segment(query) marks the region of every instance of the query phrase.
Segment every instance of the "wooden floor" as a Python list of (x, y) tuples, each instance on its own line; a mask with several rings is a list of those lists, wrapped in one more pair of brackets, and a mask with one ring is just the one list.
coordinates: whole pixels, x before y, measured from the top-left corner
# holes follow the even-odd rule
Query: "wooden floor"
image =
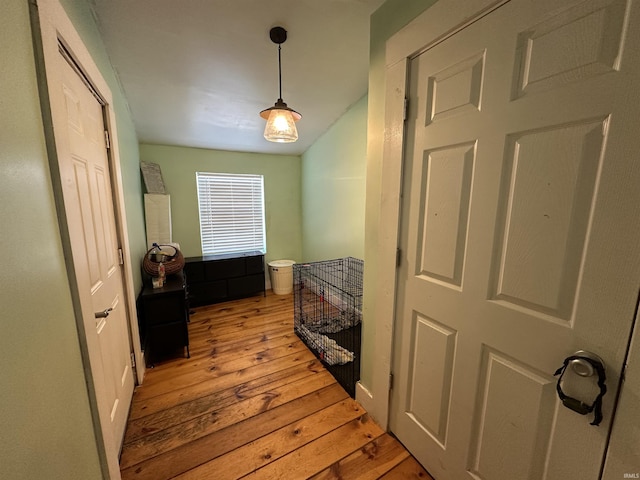
[(189, 326), (191, 350), (191, 359), (177, 357), (160, 363), (147, 371), (144, 384), (135, 390), (120, 463), (123, 479), (280, 479), (432, 479), (399, 442), (378, 427), (355, 400), (351, 399), (293, 332), (293, 300), (291, 295), (269, 295), (195, 309)]

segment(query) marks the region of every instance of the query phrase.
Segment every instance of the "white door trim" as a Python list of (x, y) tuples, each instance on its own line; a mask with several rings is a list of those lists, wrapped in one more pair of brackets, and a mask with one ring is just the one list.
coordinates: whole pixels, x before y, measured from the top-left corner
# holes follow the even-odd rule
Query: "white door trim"
[[(85, 45), (58, 0), (31, 0), (32, 10), (36, 10), (37, 14), (32, 16), (32, 22), (37, 21), (40, 25), (34, 25), (34, 33), (40, 37), (36, 39), (36, 60), (39, 76), (40, 96), (46, 99), (41, 100), (48, 146), (54, 145), (49, 155), (52, 166), (52, 182), (59, 211), (64, 212), (60, 179), (54, 172), (58, 169), (57, 160), (58, 145), (60, 141), (56, 127), (53, 122), (49, 105), (57, 101), (58, 92), (52, 90), (52, 82), (47, 82), (48, 91), (44, 91), (44, 75), (49, 78), (55, 78), (59, 44), (62, 43), (105, 103), (106, 120), (105, 124), (110, 136), (110, 167), (112, 171), (112, 186), (118, 239), (124, 255), (124, 291), (129, 322), (130, 339), (136, 362), (137, 383), (141, 383), (144, 375), (144, 359), (140, 342), (135, 301), (136, 297), (133, 278), (133, 266), (130, 260), (130, 250), (124, 198), (124, 189), (121, 170), (117, 129), (112, 93)], [(113, 449), (113, 440), (106, 437), (100, 426), (96, 395), (93, 384), (82, 320), (82, 315), (78, 301), (80, 294), (73, 272), (73, 266), (69, 257), (66, 266), (71, 273), (70, 289), (73, 297), (85, 370), (97, 441), (105, 478), (120, 479), (117, 449)], [(68, 232), (64, 231), (64, 220), (61, 225), (63, 247), (67, 258), (71, 250)], [(41, 44), (37, 45), (39, 39)]]
[[(389, 388), (395, 315), (396, 291), (396, 253), (399, 246), (398, 236), (400, 221), (400, 206), (404, 137), (404, 101), (406, 94), (408, 60), (428, 47), (442, 41), (472, 22), (503, 4), (508, 0), (440, 0), (412, 21), (388, 40), (386, 48), (385, 122), (379, 224), (380, 236), (377, 251), (379, 262), (379, 276), (375, 293), (376, 305), (374, 322), (376, 327), (373, 366), (374, 376), (370, 399), (366, 402), (370, 407), (370, 413), (383, 428), (388, 428), (389, 408)], [(432, 33), (432, 41), (426, 46), (415, 31), (428, 31)]]

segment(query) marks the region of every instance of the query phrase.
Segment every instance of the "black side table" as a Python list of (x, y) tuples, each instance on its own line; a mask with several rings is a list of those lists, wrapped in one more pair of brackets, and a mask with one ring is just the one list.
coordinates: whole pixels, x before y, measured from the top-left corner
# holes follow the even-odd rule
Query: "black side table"
[(152, 288), (150, 278), (145, 282), (145, 286), (139, 298), (140, 314), (144, 334), (145, 354), (147, 365), (153, 367), (153, 360), (160, 356), (174, 353), (180, 349), (186, 347), (187, 358), (190, 358), (188, 330), (189, 312), (185, 277), (182, 272), (168, 276), (162, 288)]

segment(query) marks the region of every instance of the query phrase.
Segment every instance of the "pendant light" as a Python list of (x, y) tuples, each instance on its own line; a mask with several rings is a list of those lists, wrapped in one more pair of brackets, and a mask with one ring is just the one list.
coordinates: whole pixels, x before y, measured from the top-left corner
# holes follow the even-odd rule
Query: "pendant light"
[(282, 27), (278, 26), (270, 29), (270, 40), (278, 45), (278, 61), (279, 83), (279, 96), (274, 106), (260, 112), (260, 116), (267, 120), (264, 133), (264, 137), (269, 141), (283, 143), (289, 143), (294, 142), (298, 139), (298, 135), (295, 122), (301, 119), (301, 115), (289, 107), (282, 99), (281, 48), (281, 44), (285, 42), (287, 38), (287, 31)]

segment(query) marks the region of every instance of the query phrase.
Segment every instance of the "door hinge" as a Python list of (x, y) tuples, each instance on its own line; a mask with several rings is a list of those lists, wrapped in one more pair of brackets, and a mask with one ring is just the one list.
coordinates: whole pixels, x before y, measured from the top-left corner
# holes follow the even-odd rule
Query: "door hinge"
[(394, 386), (394, 375), (395, 374), (391, 373), (389, 375), (389, 390), (392, 390)]
[(397, 248), (396, 255), (396, 266), (399, 267), (400, 267), (401, 263), (401, 249), (399, 248)]
[(107, 130), (104, 131), (105, 141), (105, 145), (107, 149), (110, 149), (110, 138), (109, 131)]
[(120, 265), (124, 265), (124, 256), (122, 248), (118, 248), (118, 253), (119, 263)]
[(404, 102), (403, 121), (406, 121), (408, 117), (409, 99), (406, 97), (405, 96)]
[(132, 369), (136, 367), (135, 356), (133, 352), (130, 353)]

